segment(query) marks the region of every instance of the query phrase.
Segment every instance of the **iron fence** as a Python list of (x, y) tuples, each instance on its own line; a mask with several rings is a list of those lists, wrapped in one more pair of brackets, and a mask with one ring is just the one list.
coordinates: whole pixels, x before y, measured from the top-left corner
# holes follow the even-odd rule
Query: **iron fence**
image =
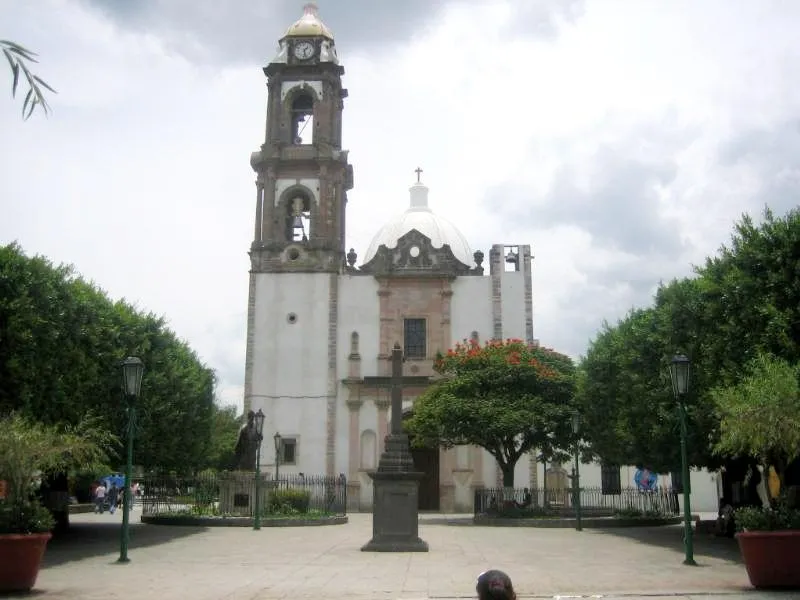
[[(475, 491), (474, 502), (474, 515), (494, 515), (531, 513), (532, 515), (575, 516), (575, 491), (571, 488), (480, 488)], [(666, 516), (679, 514), (678, 492), (667, 488), (646, 491), (635, 488), (620, 488), (611, 493), (599, 487), (580, 487), (580, 504), (582, 513), (588, 516)]]
[(192, 476), (152, 475), (144, 477), (141, 484), (142, 514), (146, 516), (160, 515), (229, 516), (253, 517), (258, 504), (262, 516), (342, 516), (346, 514), (346, 479), (343, 474), (337, 477), (298, 475), (283, 476), (276, 480), (267, 474), (262, 474), (257, 486), (255, 473), (241, 472), (205, 472)]

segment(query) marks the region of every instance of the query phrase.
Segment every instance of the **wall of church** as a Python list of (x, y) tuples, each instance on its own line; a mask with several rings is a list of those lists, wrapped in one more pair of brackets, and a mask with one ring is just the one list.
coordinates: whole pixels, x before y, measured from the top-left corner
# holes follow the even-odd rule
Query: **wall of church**
[(481, 343), (492, 338), (491, 282), (489, 276), (468, 276), (456, 278), (451, 285), (453, 292), (451, 303), (451, 334), (453, 344), (471, 338), (473, 332), (477, 332)]
[(513, 338), (526, 341), (525, 316), (525, 286), (524, 273), (520, 271), (502, 272), (501, 278), (502, 294), (501, 300), (502, 332), (502, 338)]
[[(297, 439), (295, 464), (281, 464), (281, 471), (285, 473), (301, 472), (320, 474), (326, 473), (326, 409), (328, 389), (328, 347), (327, 338), (329, 327), (330, 275), (322, 273), (257, 273), (256, 278), (256, 302), (254, 318), (253, 355), (251, 407), (256, 411), (260, 408), (266, 414), (264, 437), (269, 440), (277, 430), (285, 438)], [(265, 452), (265, 467), (275, 464), (273, 452)]]
[(340, 290), (339, 295), (338, 361), (339, 379), (348, 378), (348, 360), (351, 350), (352, 332), (358, 332), (358, 353), (360, 357), (360, 366), (362, 375), (375, 375), (378, 371), (380, 309), (378, 299), (378, 282), (372, 277), (341, 275), (339, 279)]
[[(379, 321), (378, 282), (372, 277), (344, 275), (339, 276), (337, 355), (338, 402), (335, 437), (335, 473), (345, 473), (351, 481), (358, 478), (359, 469), (370, 468), (362, 465), (377, 465), (377, 416), (374, 404), (361, 396), (359, 388), (346, 386), (340, 382), (348, 378), (358, 378), (376, 373), (379, 350), (378, 327)], [(364, 429), (367, 433), (363, 441)], [(366, 442), (366, 449), (361, 442)]]

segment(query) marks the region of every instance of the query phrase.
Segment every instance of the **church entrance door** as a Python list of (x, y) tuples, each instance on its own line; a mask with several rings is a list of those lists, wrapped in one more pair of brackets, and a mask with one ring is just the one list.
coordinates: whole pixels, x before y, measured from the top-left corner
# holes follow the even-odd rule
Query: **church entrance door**
[(439, 507), (440, 488), (439, 481), (439, 448), (416, 448), (412, 447), (411, 452), (416, 470), (425, 474), (419, 484), (419, 499), (418, 506), (419, 510), (438, 511)]
[[(438, 447), (431, 448), (427, 447), (417, 448), (413, 446), (413, 438), (410, 438), (411, 452), (414, 464), (415, 470), (424, 473), (419, 485), (418, 510), (438, 511), (440, 506), (439, 461), (439, 451)], [(403, 417), (404, 421), (410, 417), (412, 413), (408, 411)]]

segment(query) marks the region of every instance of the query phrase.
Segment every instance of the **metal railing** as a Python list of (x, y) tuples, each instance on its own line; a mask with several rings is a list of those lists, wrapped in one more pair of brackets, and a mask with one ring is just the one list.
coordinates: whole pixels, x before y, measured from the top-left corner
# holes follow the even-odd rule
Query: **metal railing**
[[(515, 515), (566, 516), (575, 516), (575, 489), (567, 488), (483, 488), (475, 490), (474, 501), (474, 515)], [(644, 491), (637, 488), (620, 488), (611, 493), (599, 487), (580, 487), (580, 504), (583, 514), (587, 516), (669, 516), (679, 514), (678, 493), (668, 488)]]
[(221, 517), (253, 517), (257, 503), (263, 517), (342, 516), (346, 514), (346, 479), (343, 474), (337, 477), (297, 475), (284, 476), (277, 480), (263, 473), (257, 487), (255, 473), (241, 472), (204, 472), (194, 476), (151, 475), (144, 477), (141, 483), (143, 494), (137, 501), (141, 501), (143, 516), (174, 515)]

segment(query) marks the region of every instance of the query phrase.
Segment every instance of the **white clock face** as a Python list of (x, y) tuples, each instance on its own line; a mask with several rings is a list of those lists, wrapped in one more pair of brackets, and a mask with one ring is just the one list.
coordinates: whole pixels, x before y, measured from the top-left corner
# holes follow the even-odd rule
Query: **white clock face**
[(314, 45), (310, 42), (305, 41), (297, 43), (294, 47), (294, 53), (295, 57), (301, 60), (306, 60), (310, 58), (314, 55)]

